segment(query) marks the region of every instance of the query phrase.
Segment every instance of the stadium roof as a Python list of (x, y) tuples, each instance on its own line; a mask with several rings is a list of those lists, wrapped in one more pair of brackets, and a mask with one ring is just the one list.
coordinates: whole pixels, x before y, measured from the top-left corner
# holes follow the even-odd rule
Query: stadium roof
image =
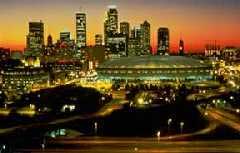
[(107, 70), (108, 68), (115, 69), (154, 69), (173, 68), (194, 68), (207, 67), (211, 67), (211, 65), (209, 62), (193, 58), (189, 57), (179, 56), (140, 56), (136, 57), (125, 57), (117, 59), (110, 60), (106, 61), (99, 66), (98, 68), (102, 69), (106, 68)]

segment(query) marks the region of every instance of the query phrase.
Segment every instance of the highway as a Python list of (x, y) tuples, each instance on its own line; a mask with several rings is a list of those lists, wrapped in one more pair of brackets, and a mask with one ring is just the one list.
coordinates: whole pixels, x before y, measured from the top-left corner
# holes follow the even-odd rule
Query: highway
[[(225, 152), (232, 153), (240, 153), (240, 140), (218, 141), (185, 141), (195, 136), (201, 135), (205, 135), (213, 131), (221, 124), (225, 125), (240, 132), (240, 120), (238, 116), (230, 113), (226, 111), (215, 108), (209, 108), (204, 111), (200, 113), (208, 112), (205, 117), (209, 119), (209, 126), (193, 133), (187, 134), (180, 134), (171, 136), (161, 137), (142, 138), (132, 137), (128, 138), (98, 137), (80, 137), (68, 139), (59, 138), (48, 141), (45, 149), (40, 149), (40, 147), (35, 149), (26, 148), (17, 150), (16, 153), (38, 153), (42, 152), (49, 153), (131, 153), (135, 152), (148, 153), (203, 153), (208, 152), (221, 153)], [(88, 115), (78, 115), (71, 117), (63, 119), (58, 119), (50, 122), (25, 125), (18, 126), (6, 129), (0, 129), (0, 134), (13, 132), (18, 129), (26, 129), (34, 127), (42, 126), (55, 125), (72, 121), (80, 119), (87, 119), (95, 117), (105, 116), (109, 115), (116, 110), (121, 109), (124, 103), (127, 103), (121, 99), (115, 99), (110, 103), (106, 105), (96, 113)], [(121, 93), (116, 95), (116, 97), (121, 97)]]
[(225, 87), (220, 87), (222, 88), (207, 90), (205, 90), (205, 93), (196, 93), (188, 95), (186, 99), (187, 99), (187, 101), (203, 100), (206, 100), (210, 98), (219, 96), (230, 92), (231, 91), (235, 90), (233, 89), (228, 89)]
[(87, 115), (77, 115), (61, 119), (57, 119), (52, 121), (46, 122), (37, 123), (24, 125), (20, 125), (3, 129), (0, 129), (0, 135), (3, 134), (5, 134), (13, 132), (19, 129), (27, 129), (35, 127), (51, 125), (55, 125), (69, 122), (82, 119), (88, 119), (96, 117), (101, 117), (109, 115), (116, 110), (121, 109), (124, 104), (128, 102), (125, 99), (124, 101), (125, 96), (125, 92), (123, 91), (115, 91), (117, 92), (113, 92), (113, 100), (109, 103), (108, 103), (95, 113)]
[(132, 153), (136, 152), (143, 153), (227, 153), (240, 153), (240, 140), (230, 141), (173, 141), (159, 141), (155, 139), (133, 138), (103, 138), (105, 139), (99, 138), (94, 138), (96, 139), (90, 138), (92, 139), (74, 140), (68, 140), (67, 142), (52, 148), (38, 149), (20, 149), (15, 152), (22, 153), (62, 153)]
[(213, 108), (208, 108), (206, 111), (208, 115), (208, 117), (209, 117), (224, 125), (236, 130), (236, 131), (240, 132), (240, 118), (236, 115), (228, 112), (221, 109)]
[(53, 120), (54, 121), (44, 122), (36, 123), (24, 125), (20, 125), (8, 128), (2, 129), (0, 129), (0, 134), (5, 134), (13, 132), (19, 129), (29, 129), (29, 128), (45, 126), (50, 125), (55, 125), (69, 122), (81, 119), (87, 119), (97, 117), (105, 116), (110, 114), (116, 110), (121, 109), (123, 104), (127, 102), (120, 99), (117, 100), (114, 100), (111, 102), (102, 107), (98, 112), (92, 114), (86, 115), (77, 115), (66, 118)]

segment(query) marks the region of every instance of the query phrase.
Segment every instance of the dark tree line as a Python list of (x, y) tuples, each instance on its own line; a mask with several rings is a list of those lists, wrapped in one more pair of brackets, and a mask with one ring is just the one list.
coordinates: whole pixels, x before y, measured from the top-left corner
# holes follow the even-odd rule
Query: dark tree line
[[(112, 100), (110, 99), (112, 98), (102, 94), (96, 90), (92, 88), (86, 88), (73, 85), (68, 85), (64, 86), (60, 86), (55, 88), (49, 89), (45, 89), (37, 92), (31, 93), (24, 95), (18, 103), (18, 105), (22, 105), (22, 106), (30, 104), (35, 104), (37, 108), (42, 108), (46, 107), (50, 108), (55, 112), (59, 112), (64, 105), (75, 105), (77, 110), (81, 112), (91, 112), (96, 110), (102, 106), (106, 102)], [(104, 101), (102, 97), (106, 97), (104, 99)]]

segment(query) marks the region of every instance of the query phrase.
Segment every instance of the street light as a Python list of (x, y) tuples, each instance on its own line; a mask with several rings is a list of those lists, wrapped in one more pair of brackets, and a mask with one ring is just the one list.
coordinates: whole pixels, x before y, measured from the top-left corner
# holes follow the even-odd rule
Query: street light
[(168, 125), (168, 134), (170, 130), (170, 126), (172, 122), (172, 118), (169, 118), (167, 123)]
[(234, 97), (232, 96), (229, 97), (231, 98), (229, 99), (234, 100)]
[(180, 129), (182, 135), (183, 132), (184, 122), (180, 122)]
[(158, 131), (156, 135), (157, 135), (158, 142), (160, 139), (161, 135), (161, 131)]
[(4, 143), (0, 149), (0, 153), (4, 152), (5, 148), (6, 150), (6, 145)]
[(95, 136), (97, 134), (98, 128), (98, 123), (96, 122), (94, 122), (94, 128)]

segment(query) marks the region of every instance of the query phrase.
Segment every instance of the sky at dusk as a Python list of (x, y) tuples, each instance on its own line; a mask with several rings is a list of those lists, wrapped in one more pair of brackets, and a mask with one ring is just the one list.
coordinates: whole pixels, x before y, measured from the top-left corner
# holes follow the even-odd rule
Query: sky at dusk
[(97, 33), (103, 34), (103, 24), (106, 10), (108, 5), (117, 5), (119, 13), (119, 21), (125, 21), (130, 22), (131, 26), (139, 25), (141, 23), (145, 20), (149, 21), (151, 25), (151, 43), (154, 49), (156, 47), (157, 37), (157, 29), (160, 27), (168, 27), (170, 30), (170, 34), (171, 50), (176, 50), (181, 36), (185, 42), (185, 48), (188, 50), (199, 51), (203, 50), (206, 43), (212, 40), (216, 40), (221, 46), (230, 45), (234, 45), (240, 47), (240, 0), (0, 0), (0, 17), (1, 21), (0, 26), (0, 47), (9, 47), (12, 49), (22, 49), (25, 47), (26, 37), (28, 30), (28, 22), (41, 20), (44, 22), (45, 30), (45, 38), (51, 33), (55, 42), (59, 37), (59, 32), (67, 29), (71, 32), (73, 40), (75, 37), (75, 14), (80, 8), (87, 13), (87, 42), (89, 45), (94, 44), (94, 35)]

